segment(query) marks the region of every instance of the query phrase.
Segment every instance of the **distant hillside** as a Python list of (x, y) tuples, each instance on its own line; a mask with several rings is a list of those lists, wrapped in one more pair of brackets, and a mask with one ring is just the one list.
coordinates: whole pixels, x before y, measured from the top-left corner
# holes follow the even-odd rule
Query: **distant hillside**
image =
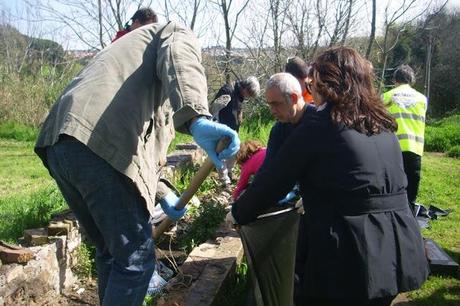
[(61, 45), (51, 40), (38, 38), (30, 37), (21, 33), (15, 28), (9, 25), (0, 25), (0, 59), (3, 63), (13, 67), (19, 68), (26, 64), (30, 65), (34, 63), (55, 65), (62, 62), (65, 54), (64, 50)]

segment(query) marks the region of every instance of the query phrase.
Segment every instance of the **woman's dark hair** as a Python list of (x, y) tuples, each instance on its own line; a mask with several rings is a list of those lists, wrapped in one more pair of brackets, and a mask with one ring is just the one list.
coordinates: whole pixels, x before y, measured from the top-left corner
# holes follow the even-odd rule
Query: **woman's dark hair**
[(256, 140), (247, 140), (241, 144), (240, 149), (237, 154), (236, 157), (236, 162), (241, 165), (244, 163), (252, 156), (257, 152), (264, 147), (262, 143)]
[(369, 135), (377, 134), (383, 131), (397, 131), (397, 125), (394, 119), (387, 111), (377, 92), (374, 87), (374, 76), (372, 64), (361, 56), (358, 52), (353, 49), (346, 47), (335, 47), (327, 50), (318, 55), (312, 64), (312, 68), (309, 72), (309, 76), (313, 79), (313, 85), (316, 91), (323, 97), (324, 101), (332, 104), (331, 113), (332, 121), (337, 124), (341, 123), (348, 127)]

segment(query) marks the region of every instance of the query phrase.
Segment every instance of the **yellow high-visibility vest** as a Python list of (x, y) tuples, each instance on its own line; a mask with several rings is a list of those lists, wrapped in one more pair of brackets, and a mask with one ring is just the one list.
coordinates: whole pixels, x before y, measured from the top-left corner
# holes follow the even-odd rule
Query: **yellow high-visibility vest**
[(409, 151), (422, 156), (424, 144), (425, 120), (427, 105), (427, 98), (407, 84), (403, 84), (383, 94), (383, 100), (388, 110), (396, 120), (398, 127), (396, 134), (399, 140), (400, 146), (402, 151)]

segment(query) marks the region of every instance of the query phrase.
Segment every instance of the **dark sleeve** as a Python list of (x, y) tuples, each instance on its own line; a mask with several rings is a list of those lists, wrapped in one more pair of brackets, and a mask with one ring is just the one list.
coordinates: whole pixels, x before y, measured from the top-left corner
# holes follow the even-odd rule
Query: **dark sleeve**
[(278, 121), (273, 127), (270, 132), (269, 139), (267, 145), (267, 150), (265, 159), (264, 164), (275, 156), (280, 147), (282, 143), (283, 137), (283, 130), (282, 126)]
[(304, 125), (300, 125), (293, 130), (291, 134), (282, 145), (275, 156), (263, 167), (258, 172), (253, 182), (237, 201), (232, 205), (232, 213), (236, 220), (240, 224), (246, 224), (256, 219), (258, 215), (264, 212), (275, 202), (287, 194), (306, 170), (308, 161), (314, 156), (314, 149), (312, 145), (317, 141), (311, 139), (314, 135)]
[(215, 99), (223, 95), (228, 95), (232, 96), (233, 92), (232, 87), (230, 85), (226, 84), (220, 88), (215, 97)]

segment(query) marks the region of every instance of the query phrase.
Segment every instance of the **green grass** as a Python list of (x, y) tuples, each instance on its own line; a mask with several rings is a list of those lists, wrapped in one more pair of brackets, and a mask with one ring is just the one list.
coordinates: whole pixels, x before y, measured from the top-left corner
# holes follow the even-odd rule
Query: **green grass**
[(51, 214), (63, 209), (66, 205), (54, 182), (43, 165), (41, 161), (33, 151), (33, 142), (27, 142), (0, 138), (0, 239), (12, 242), (22, 236), (24, 229), (40, 227), (46, 225), (50, 218)]
[(12, 139), (20, 141), (34, 141), (37, 137), (38, 133), (38, 129), (33, 127), (18, 123), (12, 122), (6, 122), (0, 124), (0, 138), (7, 139)]
[(42, 189), (53, 183), (52, 179), (38, 157), (33, 151), (33, 142), (25, 142), (7, 139), (0, 139), (0, 199), (5, 197), (27, 195)]
[[(438, 244), (458, 263), (460, 263), (460, 164), (460, 160), (447, 157), (433, 153), (426, 153), (422, 160), (422, 176), (419, 194), (417, 201), (427, 206), (432, 205), (442, 208), (451, 208), (455, 210), (447, 216), (431, 222), (431, 228), (423, 230), (423, 236), (432, 239)], [(459, 278), (431, 275), (428, 280), (421, 289), (410, 293), (409, 296), (415, 306), (452, 306), (460, 304), (460, 282)]]
[[(66, 206), (53, 181), (39, 159), (33, 152), (33, 142), (0, 138), (0, 239), (11, 241), (21, 236), (24, 229), (42, 226), (47, 223), (52, 213)], [(423, 235), (432, 239), (442, 247), (456, 261), (460, 263), (460, 159), (448, 157), (438, 153), (426, 153), (422, 160), (422, 178), (418, 201), (427, 206), (432, 204), (441, 208), (451, 208), (455, 210), (448, 216), (431, 222), (431, 228), (423, 230)], [(448, 306), (459, 305), (460, 301), (460, 282), (459, 278), (432, 275), (420, 290), (409, 293), (411, 304), (419, 306), (444, 305)], [(253, 125), (243, 126), (240, 132), (242, 140), (251, 139), (258, 139), (264, 142), (268, 139), (270, 124), (266, 123), (255, 129)], [(192, 229), (198, 233), (196, 237), (205, 237), (204, 229), (208, 227), (225, 213), (208, 208), (205, 212), (196, 212), (197, 216), (202, 215), (201, 220), (197, 223), (203, 226)], [(185, 188), (196, 169), (189, 169), (176, 178), (175, 184), (180, 189)], [(214, 189), (217, 183), (213, 178), (208, 178), (200, 189), (199, 193), (204, 194)], [(185, 247), (190, 247), (199, 243), (195, 238), (188, 238), (183, 241)], [(191, 137), (178, 134), (175, 143), (189, 141)], [(244, 280), (244, 273), (238, 276), (240, 285)], [(83, 273), (88, 273), (88, 267), (84, 267)]]
[(42, 227), (48, 224), (52, 214), (62, 210), (67, 206), (56, 186), (51, 185), (47, 187), (31, 193), (27, 195), (19, 195), (0, 197), (0, 240), (5, 240), (13, 242), (18, 238), (22, 236), (24, 230), (27, 229)]
[(447, 156), (455, 158), (460, 158), (460, 145), (454, 145), (456, 146), (452, 146), (447, 152)]
[(33, 150), (33, 142), (27, 142), (5, 139), (0, 139), (0, 199), (7, 197), (22, 196), (27, 195), (42, 189), (53, 183), (52, 179), (38, 157)]

